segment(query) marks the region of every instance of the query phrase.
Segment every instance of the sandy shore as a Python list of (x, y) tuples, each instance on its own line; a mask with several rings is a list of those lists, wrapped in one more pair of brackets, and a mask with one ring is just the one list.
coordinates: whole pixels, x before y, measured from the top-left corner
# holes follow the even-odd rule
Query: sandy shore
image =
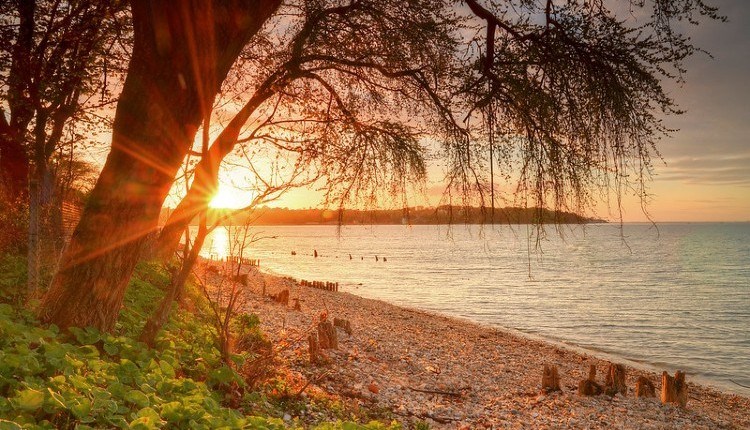
[[(583, 397), (576, 394), (578, 382), (586, 377), (590, 363), (597, 365), (599, 382), (603, 384), (604, 374), (609, 365), (608, 361), (506, 331), (429, 313), (400, 307), (342, 292), (331, 292), (300, 286), (291, 280), (252, 270), (246, 309), (259, 315), (263, 329), (273, 341), (290, 343), (281, 353), (291, 372), (312, 383), (311, 388), (357, 401), (368, 407), (388, 409), (401, 422), (427, 421), (434, 428), (462, 429), (488, 428), (577, 429), (600, 428), (631, 429), (750, 429), (750, 398), (726, 393), (689, 381), (689, 397), (687, 409), (663, 405), (656, 399), (635, 399), (631, 391), (638, 376), (645, 375), (660, 389), (660, 375), (630, 368), (627, 375), (629, 395)], [(339, 348), (328, 352), (329, 363), (313, 366), (308, 360), (306, 335), (315, 325), (323, 311), (330, 317), (347, 318), (354, 328), (351, 336), (338, 330)], [(560, 371), (562, 392), (545, 395), (540, 390), (542, 366), (554, 363)], [(291, 299), (300, 299), (301, 311), (283, 306), (261, 295), (264, 282), (267, 295), (289, 288)]]

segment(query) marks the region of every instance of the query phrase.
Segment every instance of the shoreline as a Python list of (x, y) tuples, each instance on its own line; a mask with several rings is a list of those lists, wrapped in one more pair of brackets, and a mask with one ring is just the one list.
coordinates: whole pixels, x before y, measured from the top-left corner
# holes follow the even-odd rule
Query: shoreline
[[(667, 364), (663, 366), (649, 361), (630, 358), (603, 349), (581, 346), (569, 341), (519, 329), (474, 320), (467, 316), (453, 315), (436, 310), (424, 309), (404, 304), (400, 306), (385, 299), (367, 297), (357, 294), (358, 285), (343, 285), (344, 289), (339, 293), (347, 293), (358, 298), (377, 301), (392, 306), (423, 313), (427, 316), (443, 317), (452, 319), (486, 328), (495, 329), (506, 332), (511, 335), (522, 337), (541, 342), (548, 343), (554, 346), (567, 349), (577, 354), (594, 356), (607, 361), (620, 363), (632, 368), (647, 372), (660, 374), (664, 369), (672, 374), (679, 369), (687, 373), (688, 379), (721, 392), (728, 394), (750, 397), (750, 389), (728, 382), (723, 382), (695, 373), (693, 369), (685, 369)], [(293, 278), (270, 268), (262, 268), (262, 272), (267, 275), (282, 278)]]
[[(750, 428), (750, 397), (725, 391), (688, 376), (689, 400), (686, 409), (661, 405), (657, 399), (635, 399), (632, 392), (636, 377), (645, 376), (659, 389), (661, 376), (641, 363), (614, 357), (601, 357), (612, 354), (590, 350), (518, 330), (484, 325), (465, 318), (442, 315), (436, 312), (400, 306), (376, 299), (369, 299), (347, 292), (331, 292), (300, 286), (287, 277), (254, 269), (250, 271), (246, 311), (259, 315), (262, 328), (274, 342), (287, 342), (291, 346), (281, 353), (293, 374), (310, 383), (310, 389), (347, 399), (368, 407), (390, 411), (397, 420), (407, 422), (426, 421), (434, 428), (594, 428), (614, 426), (620, 428)], [(306, 336), (324, 310), (330, 318), (346, 318), (352, 323), (353, 335), (338, 331), (339, 350), (327, 350), (328, 364), (316, 366), (309, 364)], [(577, 395), (578, 381), (585, 379), (590, 363), (598, 367), (597, 381), (603, 384), (608, 365), (613, 358), (627, 366), (628, 395), (584, 397)], [(558, 365), (561, 377), (562, 393), (539, 394), (543, 364)], [(291, 299), (299, 298), (302, 310), (296, 311), (259, 295), (264, 283), (268, 295), (289, 288)]]

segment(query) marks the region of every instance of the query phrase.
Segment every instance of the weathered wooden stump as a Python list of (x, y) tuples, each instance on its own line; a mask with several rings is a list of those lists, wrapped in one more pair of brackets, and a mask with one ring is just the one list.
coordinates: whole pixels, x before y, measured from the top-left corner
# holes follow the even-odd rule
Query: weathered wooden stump
[(311, 363), (315, 363), (319, 362), (321, 350), (317, 332), (312, 332), (308, 337), (309, 350), (310, 360)]
[(277, 302), (286, 306), (288, 306), (290, 293), (288, 289), (284, 289), (274, 296), (274, 300)]
[(300, 300), (299, 298), (294, 298), (293, 300), (294, 302), (293, 309), (297, 311), (301, 311), (301, 307)]
[(618, 393), (624, 396), (627, 392), (626, 377), (626, 372), (625, 367), (621, 364), (617, 364), (611, 363), (606, 377), (605, 386), (605, 393), (611, 396), (613, 396)]
[(321, 321), (318, 325), (318, 336), (320, 344), (321, 349), (338, 349), (338, 343), (337, 334), (334, 325), (329, 321)]
[(542, 382), (542, 391), (547, 392), (547, 393), (561, 390), (560, 385), (560, 380), (557, 367), (553, 365), (547, 365), (545, 364), (543, 369)]
[(663, 404), (672, 403), (685, 408), (687, 401), (687, 385), (685, 379), (685, 373), (681, 371), (677, 371), (674, 377), (670, 376), (665, 370), (662, 375), (661, 400)]
[(590, 396), (597, 395), (601, 394), (603, 390), (601, 385), (596, 382), (596, 365), (592, 364), (590, 367), (588, 378), (580, 381), (578, 388), (578, 394), (584, 396)]
[(346, 319), (338, 318), (334, 318), (334, 322), (333, 323), (335, 327), (339, 327), (340, 328), (349, 335), (353, 334), (352, 333), (352, 330), (350, 321)]
[(232, 276), (232, 281), (239, 283), (245, 286), (249, 285), (248, 284), (248, 274), (246, 273), (244, 274), (237, 275), (233, 277)]
[(647, 378), (641, 375), (637, 380), (635, 387), (635, 398), (655, 398), (655, 387), (653, 383)]

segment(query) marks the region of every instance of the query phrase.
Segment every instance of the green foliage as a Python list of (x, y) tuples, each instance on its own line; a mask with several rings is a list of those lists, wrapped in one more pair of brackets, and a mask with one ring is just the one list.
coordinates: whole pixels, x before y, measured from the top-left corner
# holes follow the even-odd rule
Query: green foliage
[(27, 274), (26, 265), (26, 259), (20, 255), (12, 254), (0, 254), (0, 303), (12, 303), (17, 302), (19, 297), (23, 291), (25, 284)]
[[(56, 326), (40, 327), (31, 312), (0, 302), (0, 429), (110, 428), (152, 429), (165, 427), (199, 429), (234, 428), (271, 429), (301, 428), (295, 423), (269, 417), (243, 415), (241, 411), (223, 406), (224, 388), (243, 385), (243, 380), (233, 369), (222, 364), (218, 350), (213, 346), (213, 328), (196, 314), (182, 310), (176, 311), (153, 350), (134, 340), (148, 314), (157, 304), (169, 277), (154, 266), (141, 265), (125, 296), (125, 305), (114, 334), (101, 333), (91, 328), (72, 328), (69, 334), (61, 334)], [(264, 340), (256, 316), (243, 316), (235, 323), (239, 334)], [(386, 426), (376, 423), (365, 425), (341, 422), (318, 426), (320, 430), (379, 429), (396, 429), (396, 425)], [(12, 283), (18, 265), (3, 263), (0, 282)], [(195, 303), (198, 308), (205, 304)]]

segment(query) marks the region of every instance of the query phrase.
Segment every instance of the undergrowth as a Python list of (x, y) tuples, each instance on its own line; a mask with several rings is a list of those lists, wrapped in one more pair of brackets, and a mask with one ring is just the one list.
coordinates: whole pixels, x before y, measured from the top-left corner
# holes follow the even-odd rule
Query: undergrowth
[[(0, 258), (0, 429), (82, 429), (97, 428), (152, 429), (156, 428), (227, 429), (243, 428), (258, 429), (303, 428), (304, 423), (261, 415), (246, 415), (244, 411), (258, 411), (258, 402), (265, 402), (264, 394), (252, 391), (235, 368), (242, 369), (244, 363), (255, 358), (251, 348), (233, 357), (233, 367), (223, 364), (215, 346), (212, 326), (201, 316), (207, 305), (200, 295), (188, 292), (187, 305), (176, 310), (152, 350), (135, 340), (148, 316), (157, 304), (168, 281), (166, 273), (156, 265), (140, 264), (127, 291), (123, 309), (113, 334), (101, 333), (93, 329), (72, 329), (65, 335), (54, 326), (42, 327), (28, 309), (18, 304), (18, 291), (22, 288), (25, 268), (19, 258), (4, 256)], [(257, 317), (243, 316), (236, 321), (242, 341), (251, 345), (267, 343), (259, 329)], [(317, 424), (319, 430), (396, 429), (398, 424), (340, 422)]]

